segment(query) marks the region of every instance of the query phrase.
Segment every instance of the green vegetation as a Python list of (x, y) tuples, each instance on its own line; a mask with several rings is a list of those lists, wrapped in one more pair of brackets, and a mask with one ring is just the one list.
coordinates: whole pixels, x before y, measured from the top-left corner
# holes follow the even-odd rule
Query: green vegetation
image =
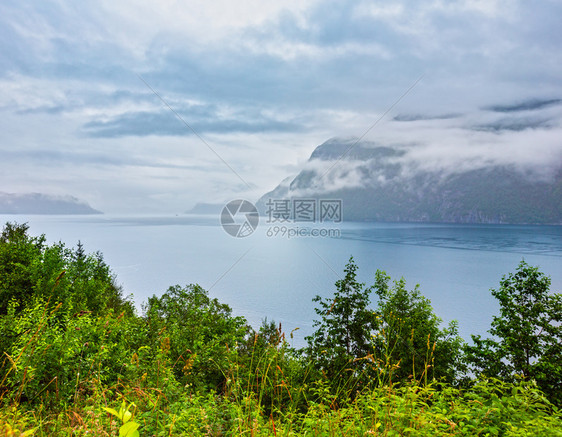
[(465, 348), (468, 361), (475, 371), (512, 381), (520, 375), (528, 379), (534, 379), (542, 390), (558, 405), (562, 404), (562, 305), (562, 294), (549, 294), (550, 279), (538, 270), (522, 261), (516, 273), (501, 279), (499, 290), (492, 290), (492, 294), (500, 303), (500, 317), (494, 317), (489, 331), (495, 338), (483, 339), (479, 336), (472, 336), (474, 345)]
[(162, 296), (149, 298), (140, 316), (123, 293), (100, 253), (86, 254), (81, 244), (70, 250), (62, 244), (47, 245), (44, 237), (29, 237), (27, 226), (7, 223), (0, 237), (0, 434), (9, 436), (36, 435), (178, 436), (219, 435), (277, 436), (404, 435), (427, 436), (562, 436), (560, 384), (562, 380), (561, 295), (550, 293), (548, 277), (522, 261), (515, 273), (504, 277), (493, 294), (499, 301), (501, 312), (492, 322), (489, 339), (474, 337), (470, 346), (459, 337), (455, 322), (445, 328), (417, 287), (409, 291), (403, 278), (393, 282), (384, 272), (376, 271), (372, 287), (357, 282), (357, 266), (351, 258), (331, 297), (316, 297), (318, 321), (305, 349), (291, 349), (281, 326), (265, 321), (257, 331), (197, 285), (170, 287)]

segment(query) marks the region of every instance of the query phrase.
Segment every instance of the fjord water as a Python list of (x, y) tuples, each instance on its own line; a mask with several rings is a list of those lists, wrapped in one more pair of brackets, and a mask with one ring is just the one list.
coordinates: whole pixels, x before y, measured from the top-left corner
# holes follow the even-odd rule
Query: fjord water
[(267, 236), (269, 225), (262, 223), (251, 236), (235, 239), (223, 230), (217, 217), (189, 215), (179, 216), (23, 216), (7, 215), (0, 218), (3, 222), (29, 223), (31, 235), (45, 234), (49, 243), (60, 241), (73, 248), (80, 239), (88, 252), (101, 251), (126, 293), (133, 294), (138, 307), (153, 294), (160, 295), (171, 285), (197, 283), (209, 291), (210, 295), (231, 306), (235, 314), (245, 316), (252, 325), (258, 327), (264, 317), (281, 323), (287, 335), (296, 328), (292, 341), (295, 346), (303, 346), (305, 336), (312, 332), (312, 322), (315, 317), (313, 297), (317, 295), (328, 297), (333, 294), (335, 281), (342, 277), (345, 264), (352, 255), (359, 268), (359, 280), (371, 286), (376, 269), (385, 270), (394, 280), (404, 276), (408, 289), (420, 284), (420, 292), (430, 299), (436, 313), (446, 322), (457, 319), (461, 336), (467, 339), (473, 334), (485, 334), (494, 315), (498, 313), (498, 305), (490, 293), (490, 288), (497, 288), (503, 275), (514, 271), (522, 259), (552, 277), (552, 291), (562, 292), (562, 226), (345, 223), (337, 226), (341, 233), (339, 238)]

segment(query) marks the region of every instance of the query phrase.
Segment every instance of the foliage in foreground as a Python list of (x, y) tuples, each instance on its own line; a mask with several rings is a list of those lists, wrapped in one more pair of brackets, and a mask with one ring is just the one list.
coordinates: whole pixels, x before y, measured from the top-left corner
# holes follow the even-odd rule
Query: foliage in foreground
[[(454, 323), (445, 328), (417, 287), (407, 290), (403, 279), (392, 283), (384, 272), (376, 271), (374, 285), (368, 288), (356, 281), (357, 267), (351, 258), (332, 298), (317, 298), (319, 321), (306, 349), (291, 349), (280, 326), (266, 321), (257, 332), (197, 285), (171, 287), (164, 295), (148, 299), (143, 316), (137, 316), (128, 300), (124, 298), (101, 254), (86, 255), (80, 243), (74, 251), (59, 244), (47, 246), (44, 238), (28, 237), (26, 225), (6, 225), (0, 239), (0, 435), (116, 435), (134, 437), (138, 435), (428, 435), (471, 435), (550, 436), (562, 435), (562, 422), (556, 388), (560, 383), (560, 353), (559, 294), (548, 294), (548, 280), (536, 269), (522, 263), (515, 274), (504, 278), (495, 294), (503, 311), (491, 325), (495, 340), (475, 338), (473, 346), (463, 345)], [(464, 360), (485, 375), (471, 380), (464, 372)], [(371, 307), (371, 295), (377, 296), (376, 306)], [(540, 348), (529, 349), (537, 338)], [(553, 339), (549, 344), (539, 329)], [(525, 303), (525, 318), (518, 317)]]
[(494, 337), (483, 339), (479, 336), (472, 336), (474, 346), (466, 346), (466, 356), (474, 371), (511, 381), (519, 375), (536, 380), (538, 385), (549, 397), (555, 403), (562, 406), (562, 294), (549, 294), (550, 278), (540, 272), (537, 267), (533, 267), (522, 261), (516, 273), (511, 273), (501, 279), (499, 289), (490, 291), (500, 304), (500, 317), (494, 316), (489, 333)]
[[(305, 411), (295, 411), (290, 408), (266, 415), (254, 394), (248, 393), (240, 399), (210, 393), (190, 394), (177, 401), (167, 400), (159, 390), (145, 390), (132, 386), (120, 392), (126, 402), (116, 399), (109, 403), (112, 407), (105, 407), (110, 389), (77, 405), (68, 405), (57, 412), (47, 412), (22, 406), (15, 408), (5, 407), (0, 418), (0, 428), (9, 436), (8, 430), (30, 430), (35, 435), (118, 435), (120, 429), (127, 424), (141, 435), (180, 435), (193, 436), (226, 435), (284, 436), (319, 435), (335, 436), (348, 435), (368, 435), (465, 436), (492, 435), (515, 436), (562, 436), (562, 420), (559, 414), (532, 383), (512, 384), (493, 379), (479, 381), (471, 390), (464, 391), (446, 384), (433, 383), (426, 386), (413, 385), (376, 387), (362, 393), (352, 402), (337, 408), (332, 407), (333, 395), (326, 389), (327, 383), (318, 381), (314, 386), (315, 399), (307, 402)], [(129, 416), (118, 411), (123, 403)]]

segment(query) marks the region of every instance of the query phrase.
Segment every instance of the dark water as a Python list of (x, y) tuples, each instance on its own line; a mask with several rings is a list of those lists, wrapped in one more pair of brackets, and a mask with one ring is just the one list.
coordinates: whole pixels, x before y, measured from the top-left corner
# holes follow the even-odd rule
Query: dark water
[(403, 224), (370, 224), (348, 223), (340, 225), (340, 238), (301, 237), (297, 238), (267, 237), (267, 225), (260, 225), (255, 233), (243, 239), (234, 238), (224, 232), (216, 217), (192, 216), (160, 217), (64, 216), (0, 216), (1, 221), (29, 222), (32, 234), (45, 234), (50, 242), (60, 240), (73, 247), (80, 239), (88, 252), (101, 251), (127, 293), (133, 293), (138, 306), (150, 295), (163, 293), (169, 285), (198, 283), (256, 326), (266, 317), (281, 322), (286, 333), (296, 328), (294, 345), (302, 345), (304, 335), (310, 335), (315, 314), (312, 299), (316, 294), (330, 297), (348, 259), (352, 254), (359, 267), (359, 279), (368, 285), (372, 285), (376, 269), (383, 269), (395, 279), (405, 277), (409, 289), (419, 283), (421, 292), (430, 299), (437, 314), (446, 321), (455, 319), (459, 322), (461, 335), (467, 339), (471, 333), (484, 335), (498, 307), (489, 290), (497, 287), (502, 275), (514, 271), (523, 257), (529, 264), (540, 266), (541, 270), (552, 277), (552, 291), (562, 291), (562, 227), (544, 226)]

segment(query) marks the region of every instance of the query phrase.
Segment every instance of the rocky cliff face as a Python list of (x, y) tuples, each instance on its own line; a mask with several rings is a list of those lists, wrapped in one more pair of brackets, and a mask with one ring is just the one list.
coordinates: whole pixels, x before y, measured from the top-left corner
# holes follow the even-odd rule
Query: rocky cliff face
[(494, 165), (462, 168), (430, 169), (408, 159), (408, 147), (389, 147), (366, 142), (356, 143), (355, 139), (332, 139), (317, 147), (312, 154), (305, 168), (295, 178), (288, 178), (272, 191), (264, 195), (257, 204), (263, 212), (268, 199), (315, 198), (341, 199), (343, 203), (343, 218), (347, 221), (436, 222), (463, 223), (562, 224), (562, 162), (557, 170), (546, 175), (526, 173), (523, 169), (508, 165)]

